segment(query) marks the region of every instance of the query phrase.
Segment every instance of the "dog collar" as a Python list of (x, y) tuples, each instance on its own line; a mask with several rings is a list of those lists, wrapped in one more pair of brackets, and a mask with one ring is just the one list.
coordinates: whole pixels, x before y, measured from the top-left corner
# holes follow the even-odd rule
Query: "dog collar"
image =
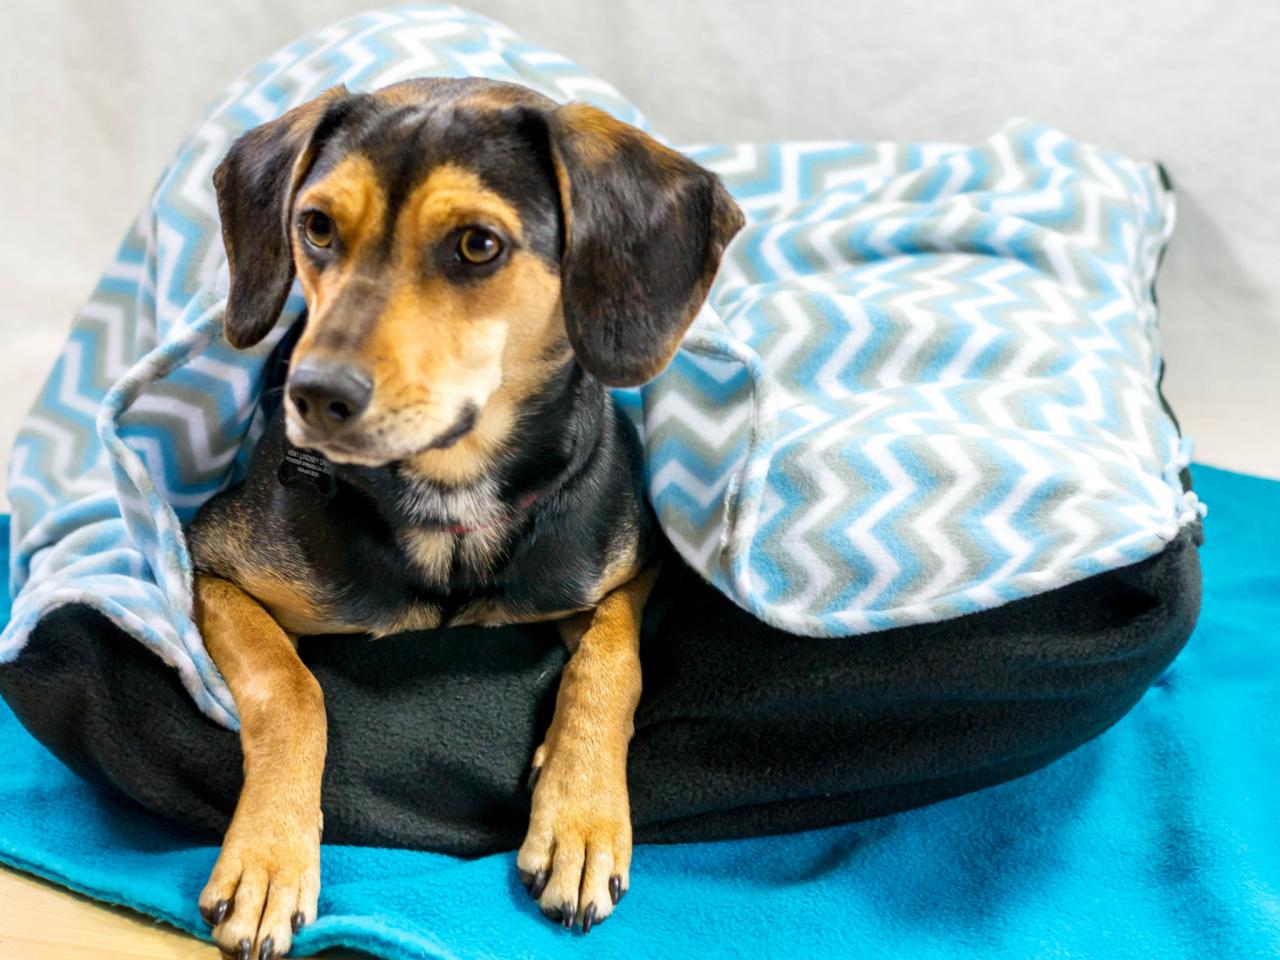
[(439, 530), (454, 535), (464, 535), (508, 526), (529, 510), (539, 498), (539, 493), (533, 492), (526, 495), (512, 508), (499, 517), (487, 523), (474, 525), (458, 524), (438, 525)]
[[(311, 486), (322, 500), (327, 501), (336, 494), (337, 482), (332, 462), (310, 450), (295, 447), (285, 439), (283, 446), (284, 454), (277, 474), (279, 482), (288, 487)], [(429, 523), (425, 525), (453, 535), (465, 535), (508, 526), (528, 511), (541, 498), (537, 491), (525, 495), (514, 506), (490, 522), (476, 525), (461, 524)]]

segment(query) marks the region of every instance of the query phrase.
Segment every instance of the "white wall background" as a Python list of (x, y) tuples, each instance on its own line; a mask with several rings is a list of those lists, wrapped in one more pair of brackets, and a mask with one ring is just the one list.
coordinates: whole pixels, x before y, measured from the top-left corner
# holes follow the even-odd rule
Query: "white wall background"
[[(470, 5), (609, 78), (675, 141), (782, 138), (931, 139), (970, 141), (985, 136), (1011, 115), (1026, 114), (1084, 139), (1166, 162), (1180, 191), (1181, 220), (1160, 281), (1169, 396), (1204, 461), (1280, 477), (1280, 27), (1277, 0), (855, 0), (472, 0)], [(374, 0), (8, 0), (0, 36), (0, 449), (5, 451), (77, 309), (177, 143), (220, 87), (244, 67), (305, 31), (365, 8)]]

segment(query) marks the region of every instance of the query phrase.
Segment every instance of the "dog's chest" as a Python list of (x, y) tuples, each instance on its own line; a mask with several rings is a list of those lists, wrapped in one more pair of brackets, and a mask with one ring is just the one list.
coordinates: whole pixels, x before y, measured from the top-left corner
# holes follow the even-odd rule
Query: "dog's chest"
[[(540, 619), (544, 611), (529, 609), (527, 603), (509, 603), (503, 585), (522, 571), (510, 569), (512, 539), (510, 525), (516, 518), (498, 495), (496, 484), (488, 479), (466, 487), (445, 489), (423, 485), (409, 488), (399, 500), (406, 514), (436, 518), (428, 525), (409, 524), (396, 537), (413, 578), (421, 588), (405, 598), (404, 605), (376, 627), (374, 633), (385, 634), (450, 625), (500, 625), (528, 619)], [(559, 616), (562, 611), (545, 611)]]
[(433, 522), (425, 524), (409, 523), (397, 537), (408, 560), (427, 584), (438, 589), (445, 589), (461, 576), (469, 580), (482, 579), (492, 572), (506, 545), (509, 510), (499, 497), (496, 483), (486, 478), (468, 486), (447, 488), (424, 484), (411, 484), (399, 497), (401, 509), (410, 517), (431, 517)]
[(426, 589), (405, 597), (404, 602), (371, 630), (376, 635), (388, 635), (406, 631), (431, 629), (442, 626), (497, 626), (520, 622), (557, 619), (582, 609), (583, 605), (561, 602), (539, 603), (528, 579), (533, 571), (512, 570), (507, 566), (509, 544), (503, 531), (496, 527), (471, 531), (465, 534), (417, 530), (407, 531), (401, 538), (407, 560)]

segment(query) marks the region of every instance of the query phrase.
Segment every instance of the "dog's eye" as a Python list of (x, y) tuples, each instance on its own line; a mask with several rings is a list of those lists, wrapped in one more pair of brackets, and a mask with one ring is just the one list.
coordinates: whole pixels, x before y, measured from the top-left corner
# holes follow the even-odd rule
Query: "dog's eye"
[(492, 261), (502, 252), (502, 242), (495, 234), (490, 231), (479, 228), (468, 228), (462, 234), (459, 240), (458, 252), (461, 258), (472, 264), (484, 264)]
[(335, 230), (333, 220), (325, 214), (318, 211), (310, 211), (304, 215), (302, 224), (304, 233), (309, 243), (318, 248), (328, 248), (333, 240)]

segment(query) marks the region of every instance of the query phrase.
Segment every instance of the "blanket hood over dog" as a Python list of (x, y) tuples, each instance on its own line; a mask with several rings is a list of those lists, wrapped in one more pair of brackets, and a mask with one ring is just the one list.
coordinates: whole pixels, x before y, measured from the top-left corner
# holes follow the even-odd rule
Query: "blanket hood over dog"
[[(684, 558), (737, 603), (769, 623), (802, 635), (852, 635), (991, 608), (1153, 556), (1204, 510), (1177, 480), (1190, 454), (1159, 398), (1160, 356), (1151, 283), (1174, 221), (1173, 199), (1157, 168), (1079, 143), (1052, 129), (1016, 121), (977, 146), (798, 143), (694, 147), (685, 151), (722, 176), (750, 219), (669, 371), (641, 389), (616, 394), (645, 435), (649, 492), (663, 528)], [(43, 615), (68, 602), (92, 605), (175, 667), (202, 711), (234, 726), (234, 706), (192, 623), (192, 568), (180, 526), (207, 498), (238, 478), (258, 430), (257, 401), (266, 356), (303, 305), (295, 291), (273, 336), (249, 351), (231, 350), (220, 333), (228, 278), (210, 175), (236, 136), (339, 83), (364, 91), (418, 75), (477, 75), (523, 83), (558, 100), (583, 99), (643, 128), (645, 121), (614, 89), (558, 55), (521, 41), (504, 27), (452, 6), (424, 6), (360, 15), (292, 44), (237, 79), (179, 151), (85, 307), (17, 442), (11, 472), (14, 614), (0, 641), (0, 661), (14, 657)]]

